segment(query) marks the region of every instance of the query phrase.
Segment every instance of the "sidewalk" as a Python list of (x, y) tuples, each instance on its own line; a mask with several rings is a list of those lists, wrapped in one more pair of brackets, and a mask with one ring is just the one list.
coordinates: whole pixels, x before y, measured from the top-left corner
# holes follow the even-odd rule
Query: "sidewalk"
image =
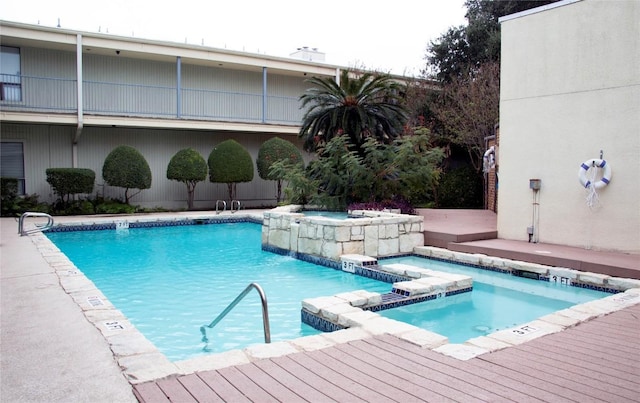
[(94, 325), (88, 322), (79, 307), (61, 287), (56, 274), (29, 237), (20, 237), (17, 233), (18, 224), (14, 218), (0, 218), (0, 398), (2, 402), (136, 402), (131, 386), (121, 372), (105, 339)]

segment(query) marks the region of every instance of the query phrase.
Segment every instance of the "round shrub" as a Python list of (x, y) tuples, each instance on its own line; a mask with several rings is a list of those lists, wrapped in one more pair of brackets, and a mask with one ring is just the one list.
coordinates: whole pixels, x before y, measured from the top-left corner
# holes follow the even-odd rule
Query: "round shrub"
[(214, 183), (228, 183), (229, 198), (233, 201), (235, 194), (235, 184), (241, 182), (249, 182), (253, 180), (254, 173), (253, 162), (250, 154), (243, 146), (233, 139), (229, 139), (218, 144), (211, 152), (208, 158), (210, 181)]
[(134, 148), (126, 145), (122, 145), (115, 148), (106, 158), (103, 166), (102, 175), (107, 185), (125, 188), (125, 203), (128, 204), (130, 197), (128, 193), (129, 189), (147, 189), (151, 188), (152, 176), (150, 168), (146, 160), (141, 153)]
[(193, 209), (194, 196), (195, 188), (198, 182), (205, 180), (207, 175), (207, 163), (201, 155), (195, 150), (191, 148), (187, 148), (179, 151), (171, 159), (167, 168), (167, 179), (183, 182), (187, 187), (187, 194), (188, 208)]
[(259, 150), (256, 162), (259, 177), (266, 180), (280, 180), (284, 178), (276, 172), (272, 172), (270, 169), (273, 164), (277, 162), (283, 161), (289, 165), (303, 164), (302, 155), (296, 146), (290, 142), (277, 137), (275, 137), (268, 140), (262, 144)]

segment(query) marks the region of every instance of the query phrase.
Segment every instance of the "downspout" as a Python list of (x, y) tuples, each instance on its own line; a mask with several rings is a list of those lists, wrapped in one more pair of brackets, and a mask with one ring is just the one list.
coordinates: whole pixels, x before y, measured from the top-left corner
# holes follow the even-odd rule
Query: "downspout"
[(267, 103), (267, 67), (263, 67), (263, 90), (262, 111), (262, 124), (266, 123)]
[(82, 66), (82, 35), (78, 33), (77, 38), (77, 126), (72, 145), (72, 168), (78, 168), (78, 157), (77, 144), (83, 129), (83, 89)]
[(337, 85), (340, 86), (340, 68), (336, 68), (336, 72), (335, 79)]

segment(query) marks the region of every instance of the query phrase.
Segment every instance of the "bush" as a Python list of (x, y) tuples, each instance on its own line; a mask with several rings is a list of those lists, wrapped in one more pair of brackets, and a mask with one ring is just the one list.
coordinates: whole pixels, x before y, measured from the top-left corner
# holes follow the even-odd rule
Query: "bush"
[(476, 172), (473, 167), (466, 165), (445, 173), (441, 178), (437, 191), (438, 195), (437, 200), (438, 208), (483, 208), (483, 190), (482, 186), (483, 182), (482, 175)]
[(233, 201), (236, 197), (236, 183), (243, 182), (249, 182), (253, 180), (254, 172), (253, 161), (250, 154), (243, 146), (233, 139), (222, 142), (212, 150), (208, 158), (210, 181), (214, 183), (228, 183), (229, 199)]
[(167, 178), (171, 180), (176, 180), (184, 183), (187, 187), (188, 196), (187, 198), (189, 211), (193, 208), (195, 188), (198, 182), (205, 180), (207, 175), (207, 163), (201, 155), (195, 150), (191, 148), (187, 148), (179, 151), (171, 159), (167, 168)]
[(272, 166), (276, 163), (281, 162), (291, 166), (303, 164), (302, 156), (297, 147), (290, 142), (277, 137), (275, 137), (261, 144), (256, 161), (259, 177), (266, 180), (275, 180), (277, 184), (276, 200), (279, 204), (281, 197), (282, 181), (284, 177), (283, 173), (279, 170), (271, 170)]
[(16, 217), (27, 211), (49, 213), (49, 206), (43, 203), (39, 203), (37, 194), (21, 196), (18, 195), (18, 180), (14, 178), (4, 178), (4, 177), (0, 179), (1, 208), (0, 215), (4, 217)]
[[(103, 166), (102, 175), (107, 185), (125, 188), (125, 204), (129, 204), (130, 198), (134, 196), (144, 189), (151, 188), (152, 176), (150, 168), (145, 158), (133, 147), (123, 145), (114, 149), (106, 158)], [(135, 194), (129, 195), (129, 189), (140, 189)]]
[(89, 169), (75, 168), (50, 168), (46, 170), (47, 181), (53, 188), (54, 192), (60, 199), (63, 204), (69, 203), (70, 195), (74, 194), (85, 193), (85, 194), (93, 192), (95, 180), (95, 172)]
[(116, 200), (101, 199), (95, 202), (94, 209), (95, 207), (95, 213), (100, 214), (132, 214), (136, 212), (136, 207)]

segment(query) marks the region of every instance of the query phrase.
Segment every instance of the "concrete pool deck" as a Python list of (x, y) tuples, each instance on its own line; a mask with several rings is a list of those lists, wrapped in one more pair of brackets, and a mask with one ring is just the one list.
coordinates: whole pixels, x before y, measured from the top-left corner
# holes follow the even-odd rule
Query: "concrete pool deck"
[[(125, 379), (109, 345), (98, 329), (86, 319), (80, 308), (63, 289), (54, 270), (29, 237), (20, 237), (17, 233), (17, 222), (11, 218), (1, 218), (0, 223), (1, 259), (0, 263), (1, 293), (1, 345), (0, 364), (1, 387), (0, 394), (2, 401), (91, 401), (136, 402), (131, 384)], [(96, 217), (56, 217), (56, 222), (92, 221)], [(633, 315), (627, 315), (623, 321), (633, 331), (640, 330), (637, 320), (631, 323)], [(639, 270), (638, 255), (623, 255), (625, 259), (629, 258), (633, 269)], [(152, 215), (156, 218), (195, 214), (189, 213)], [(214, 215), (214, 212), (201, 212), (196, 214)], [(634, 377), (639, 378), (636, 365)]]

